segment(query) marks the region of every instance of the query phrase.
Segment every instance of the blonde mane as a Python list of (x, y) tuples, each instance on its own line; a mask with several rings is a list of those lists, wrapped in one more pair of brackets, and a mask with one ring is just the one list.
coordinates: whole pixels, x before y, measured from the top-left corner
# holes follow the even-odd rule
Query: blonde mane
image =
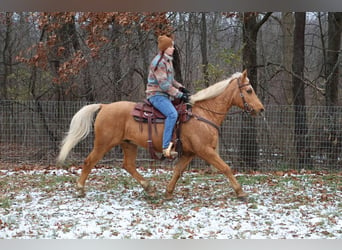
[(227, 86), (228, 86), (231, 81), (235, 79), (240, 77), (243, 74), (239, 72), (236, 72), (229, 78), (225, 80), (221, 81), (206, 88), (199, 91), (193, 95), (190, 96), (190, 103), (193, 104), (197, 102), (215, 97), (222, 93)]

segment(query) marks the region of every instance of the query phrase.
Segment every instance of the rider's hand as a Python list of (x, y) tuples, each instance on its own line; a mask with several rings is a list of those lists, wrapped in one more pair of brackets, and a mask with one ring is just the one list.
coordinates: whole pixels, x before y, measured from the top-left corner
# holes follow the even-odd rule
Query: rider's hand
[(180, 99), (185, 103), (189, 103), (189, 94), (185, 92), (184, 91)]
[(190, 91), (188, 90), (184, 87), (180, 87), (179, 90), (184, 93), (189, 94), (190, 94)]

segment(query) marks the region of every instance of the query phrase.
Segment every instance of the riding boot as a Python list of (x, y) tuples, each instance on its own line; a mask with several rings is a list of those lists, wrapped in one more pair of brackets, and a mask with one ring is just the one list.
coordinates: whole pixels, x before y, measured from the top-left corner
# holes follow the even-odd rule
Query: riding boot
[(172, 149), (173, 144), (171, 141), (168, 147), (169, 148), (163, 149), (163, 154), (166, 158), (170, 158), (172, 159), (176, 157), (177, 157), (178, 153)]

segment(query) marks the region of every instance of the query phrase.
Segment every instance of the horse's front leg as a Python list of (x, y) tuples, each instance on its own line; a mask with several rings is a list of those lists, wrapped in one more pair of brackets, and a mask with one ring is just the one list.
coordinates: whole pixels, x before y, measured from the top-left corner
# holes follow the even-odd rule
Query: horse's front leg
[(165, 197), (167, 200), (171, 200), (173, 197), (173, 193), (177, 182), (180, 177), (185, 170), (187, 166), (193, 158), (193, 155), (188, 155), (184, 154), (179, 160), (174, 168), (173, 176), (167, 186), (166, 190)]
[(243, 191), (241, 186), (233, 174), (231, 169), (221, 158), (218, 154), (213, 148), (208, 147), (198, 153), (199, 156), (210, 164), (212, 165), (225, 175), (229, 180), (230, 183), (236, 194), (239, 199), (245, 199), (248, 195)]

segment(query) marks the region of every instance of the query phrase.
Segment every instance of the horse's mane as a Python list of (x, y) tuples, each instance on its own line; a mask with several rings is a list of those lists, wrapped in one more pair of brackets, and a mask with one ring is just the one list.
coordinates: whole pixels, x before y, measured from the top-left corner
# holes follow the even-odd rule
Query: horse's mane
[(214, 84), (206, 88), (199, 91), (193, 95), (190, 96), (190, 103), (193, 104), (196, 102), (212, 98), (217, 96), (222, 93), (227, 86), (228, 86), (231, 81), (235, 79), (240, 77), (243, 74), (239, 72), (235, 72), (231, 77), (227, 79)]

